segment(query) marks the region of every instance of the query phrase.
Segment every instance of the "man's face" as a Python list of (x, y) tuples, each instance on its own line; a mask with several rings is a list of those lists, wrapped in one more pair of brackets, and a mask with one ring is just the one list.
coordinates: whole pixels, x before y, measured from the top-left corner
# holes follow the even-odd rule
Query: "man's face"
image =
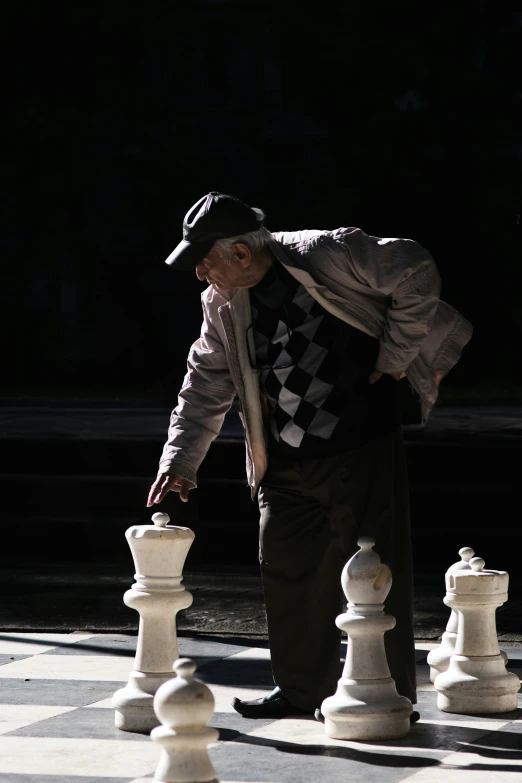
[[(236, 255), (229, 266), (225, 263), (216, 248), (212, 248), (202, 262), (196, 266), (195, 271), (199, 280), (202, 281), (206, 279), (209, 284), (213, 284), (219, 288), (226, 289), (248, 287), (252, 285), (248, 273), (249, 262), (245, 268), (244, 258), (242, 262)], [(245, 248), (244, 244), (233, 247)]]

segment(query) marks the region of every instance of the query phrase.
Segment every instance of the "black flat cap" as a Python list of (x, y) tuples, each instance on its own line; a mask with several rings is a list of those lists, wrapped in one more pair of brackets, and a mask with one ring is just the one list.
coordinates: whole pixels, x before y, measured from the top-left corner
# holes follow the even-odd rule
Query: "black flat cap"
[(164, 262), (178, 270), (187, 270), (195, 268), (205, 257), (211, 249), (216, 240), (231, 237), (258, 230), (262, 227), (263, 222), (252, 208), (240, 200), (229, 195), (213, 191), (203, 197), (191, 207), (185, 216), (183, 223), (183, 239)]

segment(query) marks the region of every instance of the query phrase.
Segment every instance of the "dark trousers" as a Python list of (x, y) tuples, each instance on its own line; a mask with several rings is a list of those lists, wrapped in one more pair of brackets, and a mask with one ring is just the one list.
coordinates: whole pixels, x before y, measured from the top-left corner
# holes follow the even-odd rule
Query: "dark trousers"
[(396, 431), (343, 454), (314, 460), (294, 460), (272, 456), (259, 492), (260, 518), (260, 556), (274, 679), (295, 706), (311, 710), (320, 706), (323, 699), (335, 692), (340, 672), (340, 631), (335, 624), (335, 618), (347, 606), (340, 582), (341, 572), (346, 562), (357, 550), (357, 540), (361, 535), (375, 538), (375, 550), (392, 571), (393, 583), (384, 610), (396, 618), (396, 627), (384, 635), (388, 663), (399, 693), (416, 703), (415, 658), (413, 627), (413, 588), (407, 469), (401, 433)]

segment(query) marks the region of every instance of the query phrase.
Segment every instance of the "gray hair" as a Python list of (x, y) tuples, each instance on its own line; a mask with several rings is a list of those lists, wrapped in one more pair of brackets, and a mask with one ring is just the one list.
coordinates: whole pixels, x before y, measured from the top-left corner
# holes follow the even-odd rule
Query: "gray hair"
[[(246, 244), (252, 253), (257, 253), (267, 246), (271, 240), (271, 234), (265, 227), (261, 226), (258, 230), (253, 231), (232, 237), (216, 240), (213, 247), (216, 248), (220, 255), (226, 265), (231, 265), (234, 258), (233, 245), (237, 243)], [(264, 220), (265, 214), (261, 209), (253, 208), (253, 210), (256, 214), (260, 223)]]

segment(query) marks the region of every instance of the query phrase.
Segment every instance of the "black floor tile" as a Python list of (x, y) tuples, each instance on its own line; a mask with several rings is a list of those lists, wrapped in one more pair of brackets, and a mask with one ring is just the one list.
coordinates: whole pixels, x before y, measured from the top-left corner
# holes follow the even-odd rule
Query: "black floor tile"
[(33, 657), (30, 655), (18, 655), (0, 654), (0, 666), (11, 663), (15, 661), (22, 660), (29, 657)]
[(88, 739), (119, 740), (142, 740), (151, 741), (147, 735), (131, 732), (121, 731), (114, 726), (114, 710), (106, 708), (85, 708), (72, 711), (43, 720), (37, 722), (13, 731), (4, 736)]
[(55, 706), (84, 706), (110, 697), (124, 684), (120, 681), (101, 681), (42, 679), (32, 679), (28, 681), (21, 679), (1, 678), (0, 686), (1, 694), (0, 701), (4, 704), (25, 704)]

